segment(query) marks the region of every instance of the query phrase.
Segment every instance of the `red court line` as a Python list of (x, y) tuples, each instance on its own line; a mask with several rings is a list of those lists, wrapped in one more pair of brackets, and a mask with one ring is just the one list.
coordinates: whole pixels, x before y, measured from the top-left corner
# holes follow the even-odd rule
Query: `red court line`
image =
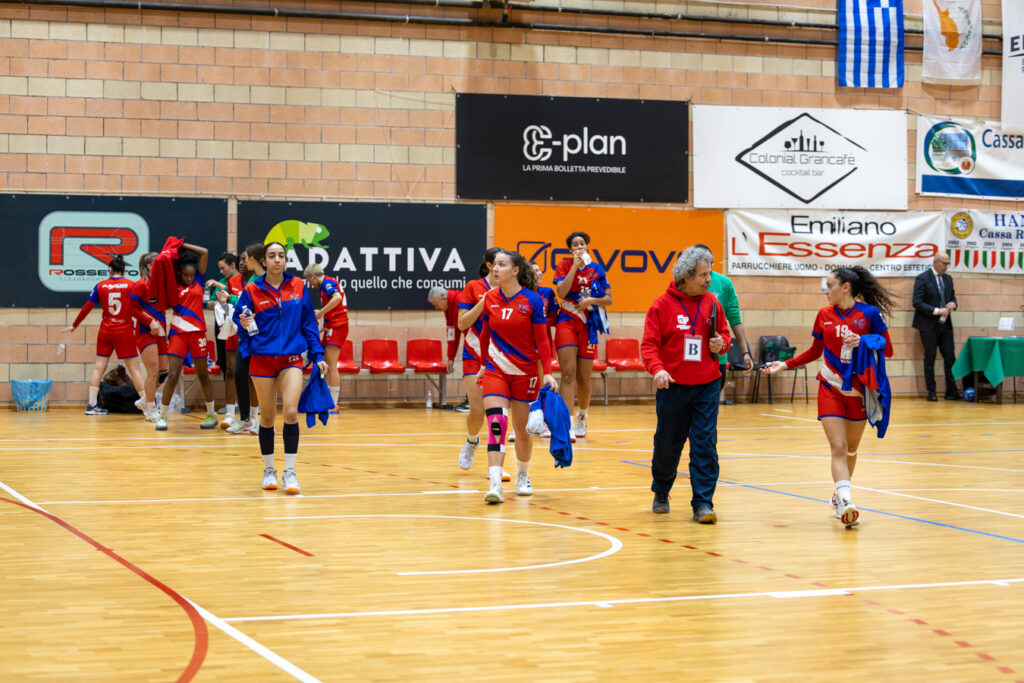
[(267, 534), (259, 534), (260, 536), (279, 544), (296, 552), (309, 557), (313, 557), (314, 555), (295, 546)]
[(184, 683), (193, 679), (202, 665), (208, 650), (208, 634), (206, 623), (192, 604), (178, 593), (134, 564), (58, 517), (50, 513), (15, 500), (0, 497), (1, 500), (40, 514), (91, 545), (166, 594), (186, 612), (192, 624), (195, 637), (193, 651), (188, 665), (176, 680), (180, 683)]

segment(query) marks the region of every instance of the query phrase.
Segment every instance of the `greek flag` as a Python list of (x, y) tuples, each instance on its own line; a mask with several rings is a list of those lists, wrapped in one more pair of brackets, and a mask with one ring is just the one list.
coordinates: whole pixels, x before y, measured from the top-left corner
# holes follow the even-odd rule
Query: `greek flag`
[(838, 36), (837, 67), (838, 85), (844, 87), (871, 88), (891, 88), (902, 87), (904, 82), (904, 45), (903, 0), (837, 0)]

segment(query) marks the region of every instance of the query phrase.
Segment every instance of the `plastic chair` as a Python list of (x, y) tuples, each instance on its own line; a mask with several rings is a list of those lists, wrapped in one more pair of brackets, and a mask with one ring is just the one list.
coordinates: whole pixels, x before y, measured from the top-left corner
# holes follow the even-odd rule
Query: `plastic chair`
[(362, 346), (362, 367), (369, 370), (371, 374), (401, 374), (405, 372), (405, 366), (399, 362), (397, 341), (390, 339), (365, 339)]
[(606, 342), (606, 355), (607, 365), (620, 372), (625, 371), (644, 371), (644, 365), (641, 357), (639, 340), (631, 338), (609, 338)]
[[(774, 361), (785, 361), (794, 357), (797, 348), (790, 346), (786, 336), (761, 336), (759, 340), (759, 361), (761, 365)], [(760, 384), (762, 376), (767, 377), (769, 404), (773, 404), (772, 385), (772, 376), (759, 372), (755, 375), (752, 399), (753, 404), (757, 402)], [(795, 371), (803, 370), (805, 387), (805, 403), (809, 402), (808, 393), (808, 377), (806, 366), (802, 366)], [(791, 402), (794, 398), (797, 378), (795, 374), (791, 391)]]
[(360, 371), (360, 366), (354, 362), (354, 355), (353, 344), (350, 339), (346, 339), (342, 344), (337, 367), (339, 373), (346, 374), (358, 374)]
[(438, 391), (442, 407), (447, 404), (446, 389), (447, 365), (443, 358), (441, 341), (436, 339), (412, 339), (407, 341), (407, 364), (413, 369), (416, 374), (436, 374), (440, 376), (437, 382), (431, 377), (426, 378)]
[(736, 374), (744, 373), (749, 369), (745, 360), (744, 352), (739, 343), (734, 343), (730, 347), (727, 353), (728, 359), (728, 364), (727, 377), (730, 378), (733, 384), (733, 403), (736, 404), (738, 386)]

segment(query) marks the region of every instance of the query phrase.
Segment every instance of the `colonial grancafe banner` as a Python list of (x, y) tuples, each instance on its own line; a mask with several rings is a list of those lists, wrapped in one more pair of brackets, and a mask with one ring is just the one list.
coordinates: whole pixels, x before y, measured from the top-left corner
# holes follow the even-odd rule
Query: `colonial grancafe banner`
[(861, 265), (880, 277), (908, 275), (930, 268), (934, 258), (944, 247), (945, 216), (940, 212), (775, 211), (731, 210), (726, 212), (728, 267), (729, 275), (825, 276), (838, 265)]
[(958, 272), (992, 273), (1010, 275), (1024, 275), (1024, 212), (993, 212), (970, 209), (957, 211), (946, 211), (947, 220), (946, 247), (950, 257), (950, 270)]
[(108, 277), (107, 263), (119, 254), (127, 263), (126, 278), (139, 280), (138, 262), (144, 252), (159, 251), (169, 236), (184, 237), (187, 242), (206, 247), (211, 255), (206, 277), (218, 276), (216, 258), (226, 250), (227, 220), (227, 201), (222, 199), (123, 196), (43, 195), (0, 195), (0, 232), (17, 257), (10, 260), (6, 270), (11, 286), (4, 287), (0, 302), (2, 306), (47, 307), (81, 306), (95, 285)]
[(1024, 3), (1019, 0), (1002, 0), (1002, 48), (1003, 52), (1002, 69), (1002, 89), (1001, 126), (1006, 131), (1020, 133), (1024, 133)]
[(241, 247), (253, 241), (268, 243), (275, 240), (287, 246), (287, 271), (300, 277), (308, 264), (318, 263), (345, 288), (349, 310), (420, 310), (429, 308), (426, 298), (428, 290), (435, 286), (461, 290), (469, 279), (474, 279), (486, 248), (487, 207), (477, 204), (413, 204), (264, 201), (238, 201), (238, 243)]
[(901, 209), (907, 208), (906, 114), (901, 111), (884, 111), (714, 106), (694, 106), (694, 205), (699, 207), (766, 208)]
[(688, 103), (672, 101), (473, 94), (462, 94), (456, 96), (456, 196), (461, 199), (507, 199), (684, 203), (688, 200)]
[(918, 116), (916, 155), (916, 187), (919, 194), (1018, 201), (1024, 197), (1024, 134), (1005, 132), (997, 122), (988, 122), (972, 119), (948, 119), (924, 116)]

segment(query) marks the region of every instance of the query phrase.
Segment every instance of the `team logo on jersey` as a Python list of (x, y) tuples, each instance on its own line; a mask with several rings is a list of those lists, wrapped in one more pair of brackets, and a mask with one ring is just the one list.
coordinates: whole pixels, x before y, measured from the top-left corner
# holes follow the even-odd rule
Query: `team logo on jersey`
[(864, 329), (866, 325), (866, 321), (861, 318), (857, 318), (854, 323), (857, 328), (861, 330), (863, 330)]
[(677, 314), (677, 329), (682, 330), (688, 330), (691, 328), (690, 321), (689, 317), (685, 314)]
[(42, 284), (52, 291), (65, 292), (88, 292), (98, 283), (108, 277), (107, 263), (120, 254), (128, 265), (125, 276), (138, 277), (138, 259), (149, 250), (149, 226), (141, 216), (133, 212), (54, 211), (45, 216), (38, 226), (38, 273)]

